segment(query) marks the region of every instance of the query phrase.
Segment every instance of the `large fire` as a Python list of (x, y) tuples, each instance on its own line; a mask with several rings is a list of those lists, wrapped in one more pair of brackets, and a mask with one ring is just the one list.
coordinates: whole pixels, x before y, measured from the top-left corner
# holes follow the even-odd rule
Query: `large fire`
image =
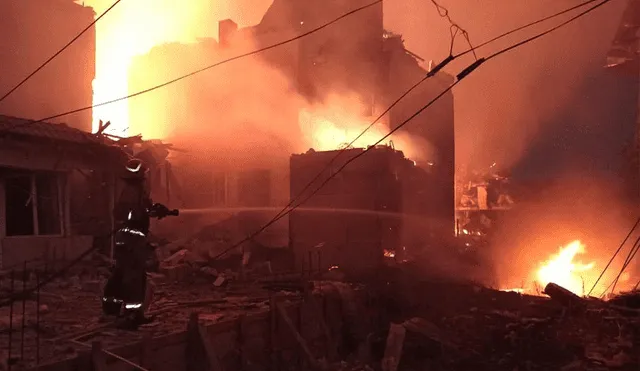
[[(128, 72), (133, 57), (148, 53), (152, 47), (166, 43), (175, 42), (189, 43), (205, 37), (217, 37), (217, 20), (231, 18), (237, 19), (241, 24), (255, 22), (254, 15), (240, 14), (239, 6), (231, 2), (203, 0), (191, 0), (187, 2), (151, 0), (137, 0), (121, 2), (96, 24), (96, 78), (93, 84), (94, 93), (93, 102), (97, 104), (126, 96), (130, 93), (128, 87)], [(93, 131), (97, 130), (99, 120), (110, 121), (111, 125), (105, 132), (121, 136), (129, 134), (129, 104), (135, 104), (135, 98), (131, 103), (127, 100), (95, 108), (93, 114)], [(96, 13), (100, 14), (113, 4), (113, 0), (83, 0), (84, 5), (92, 7)], [(249, 7), (244, 11), (255, 12), (257, 16), (269, 5), (262, 1), (257, 1), (254, 7)], [(148, 81), (148, 88), (166, 81)], [(155, 133), (142, 133), (155, 138)], [(202, 61), (202, 67), (212, 62)], [(177, 75), (193, 71), (178, 71)]]
[(580, 241), (576, 240), (561, 248), (558, 253), (542, 264), (536, 273), (536, 281), (541, 287), (545, 287), (548, 283), (553, 282), (579, 295), (585, 295), (598, 277), (599, 273), (594, 268), (596, 263), (592, 262), (586, 264), (579, 261), (575, 261), (577, 255), (586, 253), (585, 247)]
[[(503, 290), (536, 295), (541, 293), (548, 283), (554, 283), (559, 285), (580, 296), (590, 295), (595, 296), (600, 296), (607, 292), (619, 270), (613, 269), (599, 278), (604, 265), (597, 264), (592, 259), (587, 263), (580, 261), (578, 256), (588, 254), (585, 245), (578, 239), (564, 246), (560, 247), (558, 252), (536, 266), (531, 273), (531, 279), (529, 284), (523, 285), (525, 287)], [(619, 277), (616, 291), (623, 290), (630, 287), (630, 275), (625, 272)]]
[[(375, 144), (390, 131), (385, 123), (377, 123), (369, 128), (374, 118), (370, 117), (364, 118), (344, 108), (347, 101), (329, 105), (325, 107), (305, 108), (300, 110), (299, 117), (299, 123), (306, 145), (318, 151), (324, 151), (340, 149), (345, 147), (353, 141), (351, 146), (355, 148), (365, 148)], [(395, 149), (403, 151), (405, 156), (415, 161), (424, 159), (428, 144), (424, 144), (421, 149), (408, 135), (394, 134), (380, 143), (382, 145), (392, 145)], [(368, 128), (362, 136), (361, 133)]]

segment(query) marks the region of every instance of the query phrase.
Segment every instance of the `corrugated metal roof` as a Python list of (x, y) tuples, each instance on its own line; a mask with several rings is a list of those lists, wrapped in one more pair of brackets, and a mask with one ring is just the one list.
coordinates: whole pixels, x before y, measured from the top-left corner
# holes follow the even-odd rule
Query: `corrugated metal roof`
[(81, 144), (104, 144), (101, 139), (92, 134), (70, 127), (64, 124), (56, 124), (44, 122), (32, 122), (32, 120), (25, 119), (2, 115), (0, 115), (0, 135), (8, 133), (12, 134), (28, 136), (32, 137), (50, 139)]

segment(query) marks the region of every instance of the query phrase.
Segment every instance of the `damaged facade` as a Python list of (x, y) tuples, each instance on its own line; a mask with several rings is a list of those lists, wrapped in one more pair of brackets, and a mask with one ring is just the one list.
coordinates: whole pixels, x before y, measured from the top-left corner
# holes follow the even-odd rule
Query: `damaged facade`
[(108, 248), (113, 224), (111, 213), (115, 196), (115, 174), (119, 169), (118, 164), (123, 163), (122, 150), (106, 145), (100, 138), (62, 124), (38, 123), (7, 116), (0, 116), (0, 239), (1, 263), (3, 268), (20, 265), (25, 261), (48, 261), (72, 259), (89, 249), (93, 243), (104, 243)]
[[(208, 82), (204, 79), (188, 80), (175, 87), (169, 87), (150, 98), (142, 96), (130, 110), (133, 131), (152, 134), (157, 126), (171, 128), (171, 132), (162, 133), (179, 147), (182, 139), (200, 135), (189, 131), (191, 122), (220, 127), (227, 125), (230, 129), (218, 129), (231, 138), (251, 139), (252, 147), (240, 149), (227, 139), (211, 138), (211, 144), (198, 159), (193, 153), (174, 153), (172, 157), (178, 179), (182, 180), (180, 198), (171, 207), (191, 208), (281, 207), (289, 202), (289, 155), (298, 151), (293, 145), (259, 129), (265, 122), (253, 123), (261, 117), (240, 117), (232, 124), (227, 124), (216, 109), (225, 109), (262, 95), (269, 95), (269, 91), (256, 95), (250, 82), (242, 80), (249, 70), (242, 65), (254, 57), (280, 72), (291, 82), (291, 90), (310, 103), (321, 101), (332, 92), (347, 91), (358, 95), (366, 108), (365, 116), (372, 121), (380, 112), (378, 107), (386, 107), (427, 73), (416, 57), (405, 49), (401, 36), (384, 31), (382, 5), (378, 4), (333, 24), (330, 32), (318, 32), (295, 41), (219, 68), (221, 74), (235, 77), (227, 85)], [(190, 45), (170, 44), (154, 48), (149, 54), (136, 59), (130, 70), (129, 90), (133, 92), (144, 89), (149, 81), (160, 81), (172, 78), (174, 70), (183, 70), (185, 64), (200, 68), (205, 61), (217, 61), (291, 38), (334, 17), (352, 10), (349, 2), (339, 1), (328, 3), (318, 1), (302, 5), (289, 1), (275, 0), (258, 25), (239, 29), (232, 20), (219, 22), (219, 42), (211, 39)], [(442, 219), (438, 222), (454, 224), (454, 146), (453, 95), (449, 92), (400, 131), (425, 140), (434, 148), (430, 171), (433, 175), (433, 202), (430, 206)], [(388, 121), (389, 128), (394, 128), (443, 90), (453, 81), (453, 77), (440, 73), (423, 84), (391, 110)], [(299, 119), (299, 108), (287, 106), (280, 110), (278, 120), (268, 123), (273, 126), (292, 127)], [(160, 122), (147, 120), (148, 111), (160, 112)], [(286, 134), (294, 141), (303, 136), (299, 128)], [(248, 39), (252, 40), (252, 46), (234, 50), (234, 46)], [(259, 216), (266, 221), (273, 216), (274, 210)], [(172, 57), (178, 53), (184, 57), (178, 62)], [(203, 124), (203, 117), (209, 117), (210, 122)], [(286, 219), (278, 228), (286, 228)]]
[[(373, 149), (359, 161), (355, 161), (333, 178), (300, 208), (291, 213), (289, 219), (290, 242), (298, 271), (325, 271), (333, 267), (339, 267), (353, 273), (365, 272), (381, 265), (386, 256), (402, 261), (418, 253), (425, 243), (431, 242), (428, 237), (438, 235), (438, 221), (447, 220), (449, 212), (432, 207), (443, 190), (438, 189), (437, 175), (418, 167), (401, 152), (387, 146), (380, 146)], [(291, 198), (298, 200), (304, 200), (350, 158), (362, 153), (365, 149), (349, 149), (332, 166), (330, 170), (324, 172), (326, 165), (336, 156), (337, 151), (309, 152), (291, 157)], [(322, 176), (315, 180), (317, 174), (323, 172)], [(313, 186), (306, 187), (312, 181)]]
[[(68, 0), (21, 0), (23, 1), (0, 1), (0, 13), (2, 17), (0, 24), (0, 76), (0, 97), (8, 92), (76, 35), (93, 22), (95, 15), (93, 9)], [(96, 45), (95, 28), (92, 27), (83, 35), (27, 82), (0, 103), (0, 114), (38, 120), (81, 107), (88, 107), (92, 105), (93, 95), (92, 83), (96, 75)], [(64, 118), (66, 124), (84, 131), (91, 131), (92, 110), (89, 109)]]

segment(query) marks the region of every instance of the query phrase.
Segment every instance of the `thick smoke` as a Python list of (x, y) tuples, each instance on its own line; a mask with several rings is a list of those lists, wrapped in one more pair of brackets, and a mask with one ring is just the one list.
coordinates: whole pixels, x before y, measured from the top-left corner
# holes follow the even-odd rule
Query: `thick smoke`
[[(592, 110), (597, 111), (600, 107), (577, 107), (574, 98), (582, 96), (584, 84), (596, 74), (600, 73), (626, 2), (614, 1), (562, 29), (485, 64), (454, 90), (457, 140), (456, 147), (458, 164), (485, 168), (495, 161), (500, 168), (508, 169), (522, 159), (540, 132), (568, 111)], [(478, 44), (514, 28), (577, 4), (583, 1), (557, 1), (547, 0), (532, 2), (497, 0), (474, 2), (458, 0), (442, 0), (452, 18), (468, 31), (473, 43)], [(450, 43), (449, 23), (439, 15), (431, 1), (404, 0), (385, 3), (386, 26), (404, 36), (408, 48), (424, 58), (438, 62), (447, 56)], [(477, 56), (484, 56), (547, 28), (547, 23), (513, 35), (479, 50)], [(447, 69), (455, 74), (474, 60), (470, 54)], [(463, 51), (469, 47), (463, 37), (457, 36), (455, 51)]]
[[(519, 287), (532, 279), (536, 269), (561, 247), (579, 238), (586, 246), (586, 254), (575, 257), (585, 263), (594, 262), (599, 273), (631, 226), (633, 219), (620, 193), (620, 178), (593, 170), (604, 163), (610, 172), (617, 167), (620, 156), (614, 159), (622, 125), (633, 122), (622, 108), (623, 92), (600, 90), (615, 86), (605, 77), (604, 62), (627, 2), (621, 1), (608, 4), (572, 24), (486, 63), (454, 89), (456, 122), (456, 167), (486, 170), (494, 161), (501, 170), (528, 169), (530, 179), (542, 178), (537, 186), (545, 192), (536, 192), (536, 185), (525, 179), (524, 192), (515, 199), (521, 205), (498, 220), (500, 226), (492, 252), (498, 276), (497, 286)], [(441, 0), (451, 17), (468, 31), (474, 46), (509, 30), (580, 3), (579, 0), (523, 2), (496, 0), (475, 3), (458, 0)], [(437, 63), (448, 55), (450, 43), (448, 20), (440, 17), (431, 1), (407, 0), (385, 3), (387, 27), (404, 35), (409, 50)], [(504, 47), (534, 35), (562, 21), (558, 19), (518, 33), (478, 50), (478, 57), (484, 57)], [(472, 62), (474, 57), (469, 54), (446, 69), (454, 74)], [(454, 51), (464, 51), (469, 47), (462, 36), (458, 36)], [(565, 174), (549, 182), (550, 173)]]

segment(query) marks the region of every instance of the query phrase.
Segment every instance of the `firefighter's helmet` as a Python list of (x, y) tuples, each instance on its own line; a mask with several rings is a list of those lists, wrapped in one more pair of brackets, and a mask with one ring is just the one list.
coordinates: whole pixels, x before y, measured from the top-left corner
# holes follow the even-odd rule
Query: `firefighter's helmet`
[(125, 167), (126, 173), (126, 177), (140, 178), (144, 177), (148, 169), (143, 162), (143, 161), (137, 158), (133, 158), (128, 160)]

